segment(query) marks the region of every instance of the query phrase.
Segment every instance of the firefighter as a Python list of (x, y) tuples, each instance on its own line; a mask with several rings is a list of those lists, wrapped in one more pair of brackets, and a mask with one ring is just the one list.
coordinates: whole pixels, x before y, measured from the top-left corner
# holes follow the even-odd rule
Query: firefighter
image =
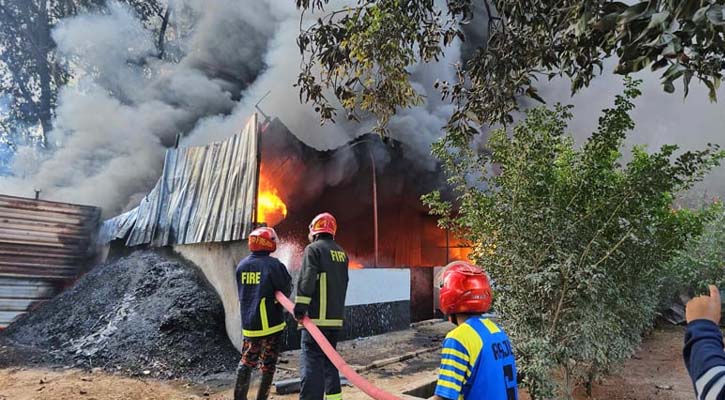
[[(322, 213), (315, 217), (309, 226), (309, 236), (310, 244), (305, 248), (302, 266), (297, 286), (296, 302), (294, 311), (295, 317), (299, 320), (306, 315), (312, 319), (332, 345), (336, 347), (339, 333), (343, 326), (344, 307), (348, 281), (348, 258), (346, 252), (333, 240), (337, 230), (337, 222), (330, 213)], [(309, 333), (303, 329), (301, 333), (301, 363), (302, 373), (300, 399), (307, 400), (337, 400), (342, 398), (339, 373)]]
[(435, 391), (436, 399), (447, 399), (451, 400), (464, 399), (512, 400), (518, 399), (516, 366), (512, 347), (507, 335), (497, 324), (481, 315), (489, 310), (492, 302), (492, 292), (488, 278), (481, 268), (465, 262), (458, 262), (449, 263), (441, 276), (439, 302), (441, 310), (457, 327), (448, 333), (444, 341), (437, 385)]
[(261, 363), (261, 382), (257, 395), (258, 400), (268, 399), (282, 343), (282, 334), (286, 326), (283, 308), (275, 299), (275, 291), (281, 291), (289, 296), (291, 292), (291, 278), (284, 264), (269, 254), (276, 250), (277, 235), (273, 228), (263, 227), (254, 230), (248, 238), (248, 246), (251, 253), (239, 263), (236, 269), (236, 276), (239, 296), (243, 336), (242, 357), (237, 370), (237, 380), (234, 393), (234, 400), (246, 400), (252, 371)]

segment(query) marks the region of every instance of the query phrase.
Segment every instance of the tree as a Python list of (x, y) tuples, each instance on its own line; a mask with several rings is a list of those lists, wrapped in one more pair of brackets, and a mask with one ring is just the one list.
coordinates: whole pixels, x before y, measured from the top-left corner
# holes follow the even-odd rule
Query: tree
[[(426, 196), (425, 201), (441, 218), (442, 225), (455, 230), (474, 245), (473, 259), (489, 272), (495, 284), (495, 308), (515, 344), (520, 370), (530, 394), (535, 398), (561, 398), (569, 394), (577, 383), (591, 384), (597, 376), (633, 352), (644, 331), (651, 326), (660, 303), (667, 262), (700, 227), (692, 213), (674, 212), (671, 207), (674, 194), (689, 187), (725, 156), (716, 146), (675, 156), (676, 146), (666, 146), (651, 154), (641, 148), (633, 148), (630, 162), (621, 164), (625, 136), (635, 125), (629, 115), (639, 91), (635, 82), (627, 81), (625, 94), (617, 96), (614, 108), (604, 110), (597, 129), (579, 150), (566, 132), (571, 106), (542, 107), (529, 110), (525, 119), (510, 130), (503, 128), (493, 131), (489, 144), (490, 153), (461, 167), (450, 179), (458, 194), (456, 215), (451, 215), (453, 203), (441, 201), (439, 192)], [(458, 163), (457, 156), (450, 155), (444, 160), (448, 165)], [(498, 174), (490, 173), (492, 165), (498, 166)], [(553, 379), (559, 372), (563, 373), (563, 380)]]
[[(338, 102), (353, 120), (360, 111), (374, 113), (380, 121), (378, 131), (385, 132), (385, 124), (398, 108), (418, 104), (420, 97), (408, 79), (407, 68), (416, 63), (437, 60), (455, 37), (465, 39), (463, 27), (467, 24), (486, 24), (488, 34), (482, 42), (472, 45), (479, 49), (459, 67), (457, 82), (440, 82), (442, 94), (458, 106), (447, 127), (447, 140), (456, 147), (477, 133), (480, 125), (512, 122), (511, 112), (518, 109), (519, 99), (525, 96), (541, 101), (536, 88), (536, 79), (564, 75), (572, 79), (572, 93), (587, 85), (602, 70), (604, 58), (612, 57), (618, 61), (616, 73), (627, 74), (650, 66), (654, 70), (663, 69), (662, 80), (665, 92), (673, 92), (675, 82), (681, 79), (686, 96), (691, 79), (696, 78), (709, 87), (713, 102), (725, 67), (725, 6), (721, 0), (652, 0), (627, 3), (607, 0), (565, 1), (538, 0), (526, 1), (483, 0), (485, 13), (473, 15), (473, 0), (448, 0), (444, 10), (437, 9), (433, 0), (358, 0), (356, 6), (335, 7), (331, 0), (296, 0), (304, 13), (314, 11), (324, 15), (300, 32), (298, 43), (303, 56), (302, 69), (298, 79), (301, 100), (313, 103), (323, 119), (334, 119)], [(328, 5), (333, 11), (324, 12)]]
[[(4, 112), (1, 129), (5, 131), (5, 137), (9, 136), (11, 130), (17, 130), (19, 126), (40, 125), (43, 131), (39, 139), (40, 145), (45, 146), (46, 137), (52, 128), (53, 111), (55, 107), (59, 89), (71, 78), (63, 62), (56, 57), (55, 50), (56, 46), (51, 35), (52, 29), (61, 19), (90, 9), (105, 6), (106, 0), (0, 0), (0, 102), (9, 101), (8, 111)], [(164, 8), (160, 0), (145, 1), (127, 0), (128, 4), (133, 7), (146, 22), (158, 16), (162, 18), (159, 42), (163, 54), (163, 38), (169, 18), (168, 7)]]
[(717, 201), (706, 209), (709, 218), (703, 229), (701, 235), (688, 242), (685, 248), (677, 252), (676, 256), (667, 264), (672, 278), (671, 287), (682, 290), (694, 290), (704, 294), (708, 284), (714, 284), (725, 290), (725, 209), (720, 201)]

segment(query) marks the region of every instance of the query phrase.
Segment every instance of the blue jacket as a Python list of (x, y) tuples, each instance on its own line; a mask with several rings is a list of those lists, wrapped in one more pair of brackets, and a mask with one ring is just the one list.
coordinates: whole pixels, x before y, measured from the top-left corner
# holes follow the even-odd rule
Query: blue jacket
[(518, 400), (517, 373), (513, 350), (507, 334), (490, 319), (482, 317), (470, 317), (449, 333), (444, 340), (438, 379), (435, 391), (436, 395), (445, 399), (454, 400), (463, 399)]
[(269, 336), (284, 330), (286, 325), (282, 306), (275, 300), (275, 291), (281, 291), (289, 296), (291, 292), (291, 278), (285, 266), (276, 258), (269, 256), (269, 252), (253, 252), (241, 261), (235, 270), (239, 296), (243, 336), (251, 338)]
[(710, 320), (701, 319), (693, 321), (688, 324), (685, 339), (685, 345), (683, 353), (685, 364), (695, 387), (697, 399), (702, 400), (721, 400), (725, 399), (725, 353), (723, 349), (723, 336), (718, 326)]

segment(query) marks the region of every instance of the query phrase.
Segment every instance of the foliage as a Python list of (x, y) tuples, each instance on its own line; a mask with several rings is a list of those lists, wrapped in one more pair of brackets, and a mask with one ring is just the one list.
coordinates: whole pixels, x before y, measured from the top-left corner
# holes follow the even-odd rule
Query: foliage
[[(556, 398), (569, 393), (574, 384), (591, 381), (601, 372), (631, 354), (656, 315), (665, 263), (699, 225), (692, 214), (674, 212), (671, 207), (674, 194), (689, 187), (725, 155), (716, 146), (675, 156), (676, 146), (666, 146), (651, 154), (641, 147), (632, 148), (629, 162), (623, 165), (621, 151), (626, 134), (635, 126), (628, 113), (635, 107), (632, 102), (639, 94), (638, 83), (627, 79), (625, 93), (616, 98), (614, 107), (603, 111), (598, 128), (580, 149), (575, 148), (573, 139), (565, 133), (572, 110), (571, 105), (532, 109), (510, 132), (505, 129), (495, 130), (489, 141), (489, 156), (461, 163), (460, 154), (450, 153), (444, 160), (454, 173), (450, 182), (457, 188), (459, 211), (455, 216), (450, 216), (451, 205), (434, 193), (423, 198), (442, 219), (442, 223), (458, 231), (474, 244), (473, 259), (490, 273), (495, 282), (495, 306), (515, 344), (524, 381), (534, 398)], [(554, 371), (564, 371), (563, 383), (553, 380)]]
[(453, 146), (475, 135), (477, 124), (512, 123), (511, 112), (518, 109), (518, 101), (523, 95), (541, 101), (535, 84), (538, 78), (564, 75), (572, 78), (572, 93), (586, 86), (602, 70), (604, 58), (613, 57), (618, 61), (615, 73), (626, 74), (651, 66), (652, 70), (663, 70), (662, 81), (665, 92), (673, 92), (675, 82), (681, 79), (686, 96), (693, 77), (701, 80), (709, 89), (713, 102), (725, 67), (725, 6), (722, 1), (694, 0), (655, 0), (624, 2), (607, 0), (565, 1), (539, 0), (526, 1), (484, 0), (483, 15), (474, 15), (472, 0), (448, 0), (444, 10), (436, 8), (434, 0), (357, 0), (356, 6), (338, 6), (331, 0), (296, 0), (302, 10), (322, 13), (327, 6), (333, 9), (300, 32), (298, 43), (303, 56), (302, 69), (298, 80), (301, 100), (313, 103), (323, 119), (334, 119), (336, 102), (340, 103), (352, 119), (359, 111), (375, 113), (380, 122), (379, 131), (383, 132), (387, 121), (397, 108), (415, 105), (420, 99), (408, 76), (407, 69), (416, 63), (437, 60), (455, 37), (465, 38), (461, 27), (469, 23), (487, 25), (487, 39), (473, 46), (479, 50), (460, 67), (456, 82), (441, 82), (442, 94), (458, 106), (447, 127), (448, 139)]
[(725, 208), (721, 202), (717, 201), (705, 210), (707, 222), (702, 230), (701, 235), (689, 241), (684, 249), (677, 252), (676, 256), (668, 263), (669, 275), (673, 277), (676, 284), (673, 288), (683, 290), (693, 289), (697, 292), (706, 293), (707, 284), (715, 284), (721, 288), (725, 288)]
[[(40, 125), (42, 129), (39, 142), (44, 145), (46, 136), (52, 128), (52, 120), (59, 90), (71, 78), (66, 66), (55, 54), (55, 44), (51, 36), (52, 29), (63, 18), (75, 15), (87, 10), (104, 6), (107, 2), (103, 0), (0, 0), (0, 102), (9, 102), (7, 109), (0, 116), (0, 133), (6, 140), (20, 133), (25, 135), (25, 139), (31, 136), (28, 126)], [(129, 5), (134, 8), (145, 21), (163, 16), (160, 0), (145, 1), (135, 0), (125, 0)]]

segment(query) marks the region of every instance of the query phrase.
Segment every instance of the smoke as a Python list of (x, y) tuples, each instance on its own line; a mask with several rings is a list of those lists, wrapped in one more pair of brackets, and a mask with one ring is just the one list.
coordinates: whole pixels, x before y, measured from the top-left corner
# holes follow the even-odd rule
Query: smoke
[[(674, 94), (667, 94), (662, 88), (659, 74), (646, 70), (633, 76), (643, 81), (641, 86), (642, 96), (635, 100), (636, 107), (631, 114), (636, 124), (635, 128), (628, 137), (628, 145), (645, 145), (652, 153), (667, 144), (677, 144), (683, 151), (703, 149), (710, 143), (725, 146), (725, 119), (723, 104), (725, 100), (725, 88), (721, 88), (718, 92), (719, 103), (710, 103), (706, 86), (696, 80), (692, 81), (688, 97), (684, 99), (681, 85)], [(605, 73), (594, 79), (589, 87), (570, 98), (570, 82), (566, 79), (557, 79), (544, 86), (541, 92), (544, 98), (550, 103), (575, 104), (574, 117), (568, 127), (578, 144), (583, 143), (596, 128), (603, 108), (612, 108), (615, 96), (623, 91), (623, 77), (610, 72), (614, 69), (614, 61), (605, 63)], [(725, 166), (721, 166), (712, 171), (690, 196), (704, 199), (725, 195)]]
[[(272, 12), (281, 19), (273, 39), (269, 43), (266, 59), (267, 69), (248, 89), (231, 117), (215, 116), (201, 121), (185, 143), (194, 144), (203, 144), (226, 137), (237, 131), (243, 122), (255, 109), (255, 104), (261, 100), (259, 107), (265, 114), (278, 117), (300, 140), (319, 150), (328, 150), (343, 146), (360, 135), (371, 132), (374, 126), (374, 119), (368, 118), (359, 123), (347, 121), (343, 112), (339, 113), (335, 124), (327, 123), (320, 125), (319, 118), (310, 105), (300, 103), (298, 89), (294, 87), (300, 70), (300, 56), (296, 41), (300, 26), (299, 12), (290, 1), (271, 1)], [(391, 138), (400, 140), (407, 149), (405, 154), (425, 169), (435, 168), (435, 162), (430, 154), (430, 145), (441, 136), (443, 127), (452, 112), (453, 107), (440, 101), (440, 94), (432, 87), (436, 79), (454, 79), (453, 64), (459, 61), (460, 45), (457, 41), (447, 51), (439, 63), (416, 65), (411, 71), (411, 80), (414, 86), (427, 100), (422, 106), (403, 110), (391, 120), (389, 125)], [(311, 14), (303, 24), (313, 23), (319, 15)]]
[(67, 59), (75, 80), (61, 90), (53, 130), (48, 137), (54, 151), (30, 157), (22, 150), (13, 167), (16, 177), (0, 180), (3, 192), (28, 196), (34, 187), (43, 191), (43, 198), (97, 205), (103, 208), (106, 216), (113, 215), (134, 204), (128, 202), (139, 198), (151, 188), (160, 174), (165, 148), (173, 144), (177, 134), (188, 134), (204, 116), (229, 114), (237, 105), (243, 91), (264, 68), (264, 54), (277, 21), (267, 3), (256, 1), (219, 0), (212, 2), (197, 0), (179, 0), (170, 2), (176, 23), (189, 25), (188, 33), (179, 28), (165, 46), (178, 60), (160, 59), (155, 39), (132, 10), (118, 3), (110, 2), (106, 10), (67, 19), (61, 22), (53, 32), (59, 55)]
[[(157, 40), (132, 10), (118, 3), (110, 2), (106, 10), (63, 20), (53, 32), (59, 55), (68, 59), (75, 81), (61, 90), (53, 131), (49, 136), (53, 152), (32, 155), (25, 149), (14, 164), (15, 177), (0, 180), (4, 193), (29, 196), (34, 188), (41, 189), (45, 199), (91, 204), (103, 207), (105, 216), (111, 216), (135, 205), (154, 184), (161, 171), (164, 150), (175, 143), (177, 134), (183, 135), (182, 145), (200, 145), (225, 138), (239, 131), (264, 95), (270, 93), (259, 106), (267, 115), (279, 117), (302, 141), (320, 150), (339, 148), (357, 136), (372, 131), (374, 121), (370, 118), (358, 124), (340, 120), (337, 124), (320, 125), (318, 116), (309, 105), (299, 103), (297, 88), (293, 87), (299, 71), (300, 56), (295, 40), (299, 32), (299, 11), (290, 0), (215, 0), (171, 0), (170, 38), (164, 46), (166, 56), (160, 60)], [(425, 169), (434, 169), (435, 163), (430, 155), (430, 144), (439, 137), (452, 108), (442, 103), (433, 88), (434, 79), (453, 76), (452, 64), (460, 58), (456, 44), (440, 63), (416, 66), (411, 73), (414, 86), (429, 99), (422, 107), (403, 111), (390, 122), (391, 136), (404, 142), (406, 156)], [(354, 173), (358, 166), (345, 163), (345, 169), (330, 172), (319, 185), (334, 184)], [(345, 152), (338, 152), (341, 162), (350, 161)], [(316, 19), (317, 15), (310, 15), (307, 23)]]
[[(300, 28), (299, 13), (291, 0), (170, 0), (171, 18), (162, 58), (155, 35), (130, 8), (111, 1), (105, 10), (63, 20), (52, 33), (60, 55), (66, 59), (75, 79), (61, 90), (50, 139), (51, 151), (38, 154), (28, 149), (20, 149), (13, 160), (14, 178), (0, 178), (3, 193), (30, 196), (35, 188), (42, 190), (42, 198), (101, 206), (107, 217), (134, 206), (152, 188), (161, 172), (164, 151), (182, 135), (182, 145), (200, 145), (225, 138), (240, 131), (258, 102), (269, 93), (258, 106), (266, 115), (277, 117), (306, 144), (323, 151), (344, 146), (352, 139), (371, 131), (375, 122), (369, 118), (360, 123), (349, 122), (340, 114), (337, 124), (320, 125), (318, 116), (308, 104), (299, 104), (298, 89), (294, 87), (299, 71), (300, 54), (295, 41)], [(716, 105), (709, 105), (701, 87), (694, 88), (687, 101), (663, 94), (654, 77), (646, 78), (645, 93), (635, 114), (638, 126), (634, 140), (652, 145), (672, 142), (698, 148), (708, 141), (719, 142), (722, 118)], [(423, 106), (402, 110), (390, 121), (391, 137), (402, 142), (404, 155), (424, 171), (431, 171), (436, 165), (430, 154), (430, 146), (439, 136), (454, 107), (441, 101), (432, 83), (437, 79), (454, 79), (453, 65), (461, 60), (461, 43), (455, 42), (437, 64), (418, 65), (411, 69), (411, 81), (426, 100)], [(602, 108), (609, 105), (621, 86), (621, 78), (609, 75), (595, 79), (591, 87), (571, 100), (568, 95), (568, 82), (554, 82), (543, 89), (547, 100), (577, 104), (574, 132), (591, 132)], [(321, 187), (347, 179), (358, 170), (351, 152), (337, 152), (340, 168), (328, 168), (318, 182), (306, 182), (311, 187)], [(374, 153), (380, 169), (385, 168), (386, 155), (381, 152)], [(303, 25), (314, 21), (318, 15), (309, 15)], [(480, 30), (473, 37), (483, 38), (486, 33)]]

